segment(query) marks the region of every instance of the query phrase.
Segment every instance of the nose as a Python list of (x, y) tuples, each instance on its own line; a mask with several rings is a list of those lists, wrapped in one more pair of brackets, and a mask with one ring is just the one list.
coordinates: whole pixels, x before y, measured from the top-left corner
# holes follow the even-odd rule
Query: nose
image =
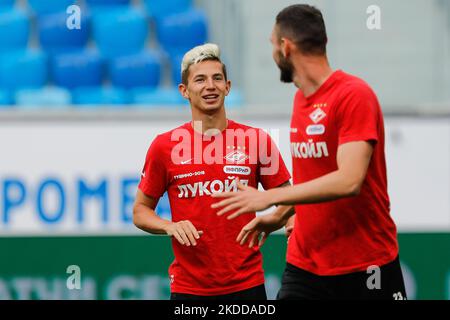
[(215, 89), (214, 80), (211, 78), (207, 78), (206, 83), (206, 89), (211, 90), (211, 89), (213, 90)]

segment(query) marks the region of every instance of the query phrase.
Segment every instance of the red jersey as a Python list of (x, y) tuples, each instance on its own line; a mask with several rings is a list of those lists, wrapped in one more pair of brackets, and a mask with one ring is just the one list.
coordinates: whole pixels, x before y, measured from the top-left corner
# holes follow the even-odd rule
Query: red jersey
[(320, 275), (336, 275), (366, 270), (371, 265), (381, 266), (394, 260), (398, 253), (396, 226), (390, 216), (390, 205), (387, 189), (383, 116), (377, 97), (371, 89), (363, 80), (340, 71), (335, 71), (313, 95), (305, 97), (300, 89), (296, 94), (291, 122), (291, 152), (293, 160), (293, 183), (298, 184), (312, 180), (337, 170), (336, 156), (339, 145), (353, 141), (370, 141), (374, 147), (373, 154), (359, 195), (322, 203), (296, 205), (295, 227), (288, 244), (287, 262), (307, 271)]
[(172, 292), (209, 296), (227, 294), (247, 289), (264, 283), (264, 277), (261, 254), (258, 248), (250, 248), (240, 245), (235, 241), (241, 229), (255, 217), (255, 213), (242, 215), (231, 221), (222, 216), (217, 216), (217, 210), (209, 207), (218, 200), (209, 196), (214, 192), (237, 191), (237, 176), (243, 184), (256, 187), (260, 182), (265, 189), (277, 187), (290, 180), (290, 175), (275, 144), (263, 130), (250, 127), (228, 120), (227, 129), (209, 138), (205, 135), (193, 130), (191, 122), (166, 133), (157, 136), (149, 148), (139, 188), (145, 195), (159, 199), (167, 189), (171, 209), (172, 221), (189, 220), (203, 234), (197, 242), (197, 246), (181, 246), (176, 239), (172, 237), (172, 243), (175, 259), (169, 269)]

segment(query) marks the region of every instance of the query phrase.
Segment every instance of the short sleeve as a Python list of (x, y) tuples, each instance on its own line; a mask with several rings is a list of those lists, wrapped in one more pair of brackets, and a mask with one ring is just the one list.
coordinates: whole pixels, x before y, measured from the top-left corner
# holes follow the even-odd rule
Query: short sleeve
[(144, 166), (141, 175), (141, 179), (138, 188), (146, 195), (153, 198), (158, 199), (163, 195), (166, 190), (167, 186), (167, 172), (166, 168), (162, 159), (162, 154), (160, 144), (159, 135), (152, 143), (148, 150), (146, 157)]
[(259, 135), (258, 161), (259, 165), (259, 181), (265, 190), (277, 187), (284, 183), (289, 181), (291, 177), (282, 158), (281, 154), (276, 144), (270, 136), (262, 130), (260, 130)]
[(378, 132), (380, 117), (380, 109), (378, 101), (375, 95), (370, 88), (361, 85), (350, 88), (339, 104), (336, 115), (339, 133), (339, 145), (349, 142), (356, 141), (366, 141), (375, 143), (379, 140)]

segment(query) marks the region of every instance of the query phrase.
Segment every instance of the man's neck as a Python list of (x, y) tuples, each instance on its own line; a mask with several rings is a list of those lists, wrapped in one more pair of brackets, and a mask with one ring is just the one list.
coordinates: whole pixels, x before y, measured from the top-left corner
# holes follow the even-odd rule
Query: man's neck
[(210, 132), (215, 135), (215, 131), (208, 131), (214, 129), (220, 132), (227, 128), (227, 121), (226, 114), (224, 108), (222, 108), (216, 112), (211, 114), (207, 114), (197, 111), (199, 110), (192, 109), (192, 125), (195, 131), (204, 134)]
[(322, 57), (310, 56), (307, 57), (303, 56), (302, 59), (298, 59), (293, 61), (295, 70), (293, 79), (294, 83), (303, 93), (305, 97), (307, 97), (315, 93), (326, 80), (330, 77), (333, 72), (328, 63), (326, 56)]

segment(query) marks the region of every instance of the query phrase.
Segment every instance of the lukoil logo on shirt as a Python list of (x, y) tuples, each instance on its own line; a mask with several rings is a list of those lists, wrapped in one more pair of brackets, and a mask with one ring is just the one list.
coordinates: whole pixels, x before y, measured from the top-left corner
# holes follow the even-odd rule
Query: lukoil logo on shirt
[(326, 142), (315, 142), (311, 139), (306, 142), (295, 142), (291, 143), (291, 153), (294, 158), (317, 158), (328, 157), (329, 155)]
[[(235, 179), (231, 180), (227, 179), (225, 181), (217, 180), (198, 182), (191, 184), (178, 185), (179, 192), (178, 198), (192, 198), (197, 196), (201, 196), (210, 195), (213, 193), (228, 192), (237, 192), (237, 180)], [(248, 180), (239, 180), (244, 185), (248, 185)]]

